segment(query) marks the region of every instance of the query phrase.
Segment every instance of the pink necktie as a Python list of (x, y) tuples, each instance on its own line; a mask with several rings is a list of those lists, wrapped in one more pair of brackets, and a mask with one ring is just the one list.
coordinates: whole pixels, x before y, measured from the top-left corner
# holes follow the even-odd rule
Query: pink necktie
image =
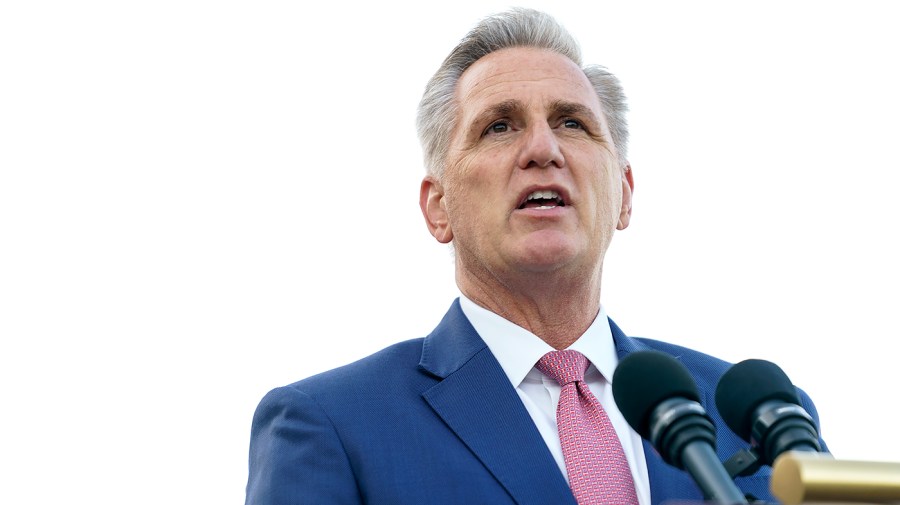
[(584, 374), (590, 363), (584, 355), (575, 350), (550, 351), (540, 359), (536, 366), (541, 372), (557, 381), (561, 387), (560, 399), (557, 407), (557, 421), (564, 459), (571, 489), (579, 505), (638, 505), (636, 491), (629, 466), (615, 430), (600, 403), (590, 391), (584, 380)]

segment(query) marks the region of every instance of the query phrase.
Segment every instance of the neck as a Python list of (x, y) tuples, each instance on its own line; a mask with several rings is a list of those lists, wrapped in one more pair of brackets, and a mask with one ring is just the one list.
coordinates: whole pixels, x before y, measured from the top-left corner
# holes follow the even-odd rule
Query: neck
[(578, 339), (593, 322), (598, 313), (600, 305), (600, 280), (602, 267), (598, 267), (593, 275), (562, 277), (557, 273), (523, 275), (513, 279), (501, 279), (469, 275), (457, 268), (457, 283), (462, 292), (475, 303), (499, 315), (534, 334), (556, 349), (565, 349)]

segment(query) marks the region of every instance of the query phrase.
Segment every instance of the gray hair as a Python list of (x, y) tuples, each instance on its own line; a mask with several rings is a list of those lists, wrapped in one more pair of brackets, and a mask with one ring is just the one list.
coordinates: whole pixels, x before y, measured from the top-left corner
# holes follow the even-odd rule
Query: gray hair
[(568, 58), (580, 67), (596, 92), (608, 123), (613, 143), (617, 147), (619, 162), (623, 168), (627, 163), (628, 130), (625, 115), (627, 111), (626, 99), (620, 81), (604, 67), (597, 65), (583, 65), (580, 47), (574, 37), (549, 15), (532, 9), (516, 8), (490, 16), (484, 19), (469, 32), (451, 52), (428, 83), (418, 108), (417, 119), (417, 129), (425, 160), (426, 169), (430, 175), (441, 179), (444, 172), (451, 136), (456, 128), (458, 105), (454, 99), (457, 82), (465, 70), (481, 58), (492, 52), (511, 47), (530, 47), (550, 50)]

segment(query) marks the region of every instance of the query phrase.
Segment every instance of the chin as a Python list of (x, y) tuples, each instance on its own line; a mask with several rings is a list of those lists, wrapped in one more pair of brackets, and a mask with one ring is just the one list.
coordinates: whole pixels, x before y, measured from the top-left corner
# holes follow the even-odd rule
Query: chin
[(524, 270), (532, 272), (549, 272), (554, 271), (576, 262), (581, 254), (579, 251), (569, 245), (559, 244), (541, 244), (540, 246), (527, 248), (519, 253), (518, 262)]

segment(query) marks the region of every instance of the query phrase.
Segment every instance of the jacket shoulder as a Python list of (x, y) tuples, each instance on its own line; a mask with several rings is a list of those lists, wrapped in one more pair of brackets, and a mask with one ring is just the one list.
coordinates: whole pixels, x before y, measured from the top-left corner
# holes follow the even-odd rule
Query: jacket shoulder
[(416, 338), (396, 343), (358, 360), (302, 379), (282, 387), (299, 390), (314, 396), (318, 393), (329, 392), (339, 387), (345, 390), (363, 387), (375, 381), (380, 382), (382, 388), (388, 386), (392, 380), (399, 380), (417, 372), (422, 352), (423, 338)]

